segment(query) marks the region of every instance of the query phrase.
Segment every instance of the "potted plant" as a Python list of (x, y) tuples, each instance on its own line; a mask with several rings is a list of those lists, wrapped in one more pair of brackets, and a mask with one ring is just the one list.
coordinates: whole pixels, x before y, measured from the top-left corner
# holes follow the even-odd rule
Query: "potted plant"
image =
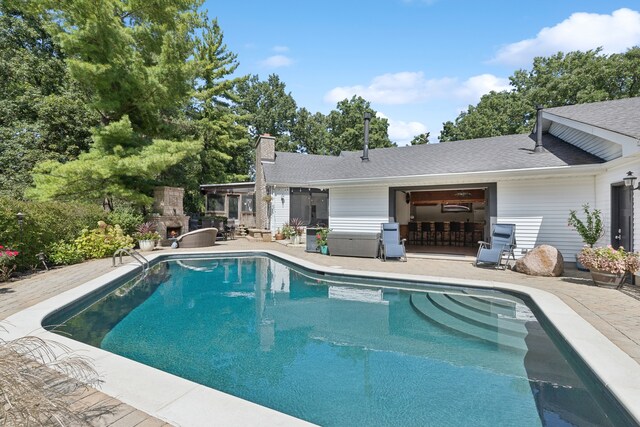
[(640, 268), (640, 257), (638, 253), (624, 251), (623, 246), (616, 250), (610, 246), (596, 248), (585, 246), (578, 255), (578, 260), (591, 271), (592, 278), (595, 284), (601, 286), (614, 286), (619, 289), (623, 284), (627, 273), (635, 274)]
[[(604, 235), (605, 231), (600, 209), (596, 209), (590, 210), (589, 203), (582, 205), (582, 209), (585, 215), (584, 221), (578, 218), (576, 210), (571, 210), (568, 221), (568, 225), (573, 227), (581, 237), (584, 243), (591, 247)], [(577, 258), (577, 268), (581, 270), (586, 270)]]
[(138, 241), (140, 250), (145, 251), (152, 251), (160, 237), (156, 230), (156, 225), (152, 222), (146, 222), (141, 224), (137, 227), (137, 231), (134, 236)]
[(299, 218), (292, 218), (289, 223), (289, 226), (292, 227), (295, 234), (293, 237), (293, 244), (299, 244), (301, 239), (301, 237), (304, 231), (304, 222)]
[(319, 248), (321, 253), (324, 255), (328, 255), (328, 248), (327, 243), (328, 235), (330, 230), (327, 228), (319, 228), (317, 231), (316, 236), (316, 240), (317, 248)]
[(280, 228), (277, 228), (275, 235), (275, 240), (284, 240), (285, 237), (283, 233)]

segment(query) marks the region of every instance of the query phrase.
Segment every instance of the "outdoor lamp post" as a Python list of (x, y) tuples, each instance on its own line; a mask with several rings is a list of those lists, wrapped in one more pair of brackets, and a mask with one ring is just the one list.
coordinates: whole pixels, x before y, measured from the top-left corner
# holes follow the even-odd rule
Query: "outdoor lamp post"
[(624, 183), (626, 187), (630, 187), (632, 190), (636, 190), (640, 189), (640, 184), (639, 186), (634, 188), (635, 180), (636, 182), (637, 177), (633, 175), (633, 172), (629, 171), (628, 171), (626, 176), (623, 179)]
[(18, 212), (16, 215), (17, 221), (19, 226), (20, 234), (20, 242), (22, 243), (23, 226), (25, 214), (21, 212)]

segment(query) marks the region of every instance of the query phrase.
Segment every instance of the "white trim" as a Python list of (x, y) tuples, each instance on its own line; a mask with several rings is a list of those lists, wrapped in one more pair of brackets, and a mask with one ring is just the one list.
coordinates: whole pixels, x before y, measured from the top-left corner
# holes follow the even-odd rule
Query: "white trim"
[(618, 144), (622, 146), (623, 150), (623, 156), (626, 156), (638, 152), (638, 147), (640, 144), (640, 140), (629, 136), (593, 125), (577, 121), (556, 115), (550, 112), (545, 112), (543, 109), (543, 118), (570, 127), (588, 134), (594, 135)]

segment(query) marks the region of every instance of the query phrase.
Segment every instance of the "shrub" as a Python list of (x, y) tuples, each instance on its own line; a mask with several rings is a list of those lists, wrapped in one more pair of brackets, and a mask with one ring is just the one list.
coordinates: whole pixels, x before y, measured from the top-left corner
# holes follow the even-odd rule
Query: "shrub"
[(49, 260), (56, 265), (69, 265), (79, 263), (83, 261), (83, 256), (75, 243), (69, 243), (62, 241), (51, 244), (47, 250)]
[[(47, 250), (52, 244), (61, 240), (71, 242), (75, 240), (83, 229), (94, 225), (98, 221), (105, 218), (106, 214), (99, 205), (90, 205), (78, 203), (46, 202), (36, 202), (22, 201), (0, 196), (0, 242), (20, 252), (20, 256), (16, 258), (17, 269), (23, 271), (39, 264), (37, 254), (44, 251), (49, 256)], [(24, 220), (21, 232), (15, 216), (19, 211), (25, 214)]]
[(0, 282), (7, 281), (15, 270), (16, 268), (16, 257), (18, 256), (19, 252), (0, 246)]
[(587, 203), (582, 206), (585, 216), (585, 220), (583, 221), (577, 217), (577, 212), (571, 209), (568, 221), (568, 225), (574, 227), (585, 243), (592, 247), (600, 238), (604, 235), (605, 231), (601, 215), (601, 211), (597, 209), (591, 210), (589, 208), (589, 204)]
[(327, 228), (319, 228), (317, 231), (316, 235), (316, 239), (317, 247), (326, 246), (327, 244), (328, 235), (330, 230)]
[(138, 211), (130, 207), (124, 207), (122, 208), (117, 208), (108, 214), (106, 221), (109, 225), (119, 225), (123, 231), (124, 234), (128, 235), (132, 235), (136, 232), (138, 224), (142, 223), (144, 220), (144, 216)]
[(79, 237), (75, 241), (78, 250), (85, 259), (102, 258), (112, 255), (118, 249), (124, 247), (133, 247), (133, 238), (123, 233), (122, 229), (118, 225), (114, 226), (109, 225), (102, 221), (98, 221), (98, 228), (90, 230), (84, 229)]

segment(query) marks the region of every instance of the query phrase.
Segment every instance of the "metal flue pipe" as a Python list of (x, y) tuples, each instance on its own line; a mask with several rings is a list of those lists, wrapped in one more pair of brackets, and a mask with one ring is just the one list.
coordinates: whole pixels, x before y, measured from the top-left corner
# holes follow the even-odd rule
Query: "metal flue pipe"
[(543, 107), (540, 105), (536, 105), (537, 114), (536, 119), (536, 143), (534, 148), (534, 152), (537, 153), (544, 152), (545, 150), (543, 146), (542, 139), (542, 115)]
[(364, 143), (363, 154), (361, 158), (363, 162), (367, 161), (368, 163), (369, 159), (368, 155), (369, 145), (369, 127), (371, 116), (370, 112), (365, 112), (364, 115)]

